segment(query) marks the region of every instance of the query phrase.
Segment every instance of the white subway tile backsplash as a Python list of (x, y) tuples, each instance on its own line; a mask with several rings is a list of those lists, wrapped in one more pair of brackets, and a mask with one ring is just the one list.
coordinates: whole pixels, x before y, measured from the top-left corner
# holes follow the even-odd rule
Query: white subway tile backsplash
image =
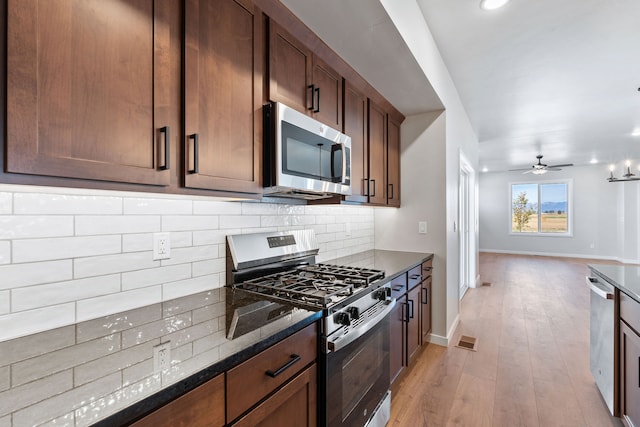
[(218, 245), (207, 245), (205, 246), (197, 246), (173, 249), (171, 251), (171, 258), (162, 260), (162, 265), (165, 266), (192, 262), (190, 263), (211, 259), (218, 258)]
[(159, 232), (161, 229), (160, 222), (161, 216), (141, 215), (133, 215), (119, 216), (77, 216), (75, 222), (75, 233), (80, 236), (85, 235), (122, 234), (130, 233), (151, 232)]
[(39, 424), (38, 427), (75, 427), (75, 413), (72, 412), (56, 418), (42, 424)]
[(190, 215), (193, 211), (193, 202), (191, 200), (181, 199), (164, 199), (142, 198), (124, 198), (124, 215), (147, 215), (151, 214), (166, 215)]
[(46, 194), (42, 193), (16, 193), (14, 198), (15, 210), (15, 214), (70, 215), (115, 215), (122, 214), (122, 198), (118, 197), (91, 195)]
[(17, 263), (55, 260), (89, 256), (112, 254), (121, 252), (121, 237), (118, 235), (110, 236), (63, 237), (58, 238), (14, 240), (13, 245), (13, 261)]
[(158, 320), (162, 319), (162, 305), (159, 303), (145, 307), (98, 318), (89, 321), (81, 322), (76, 325), (76, 337), (77, 343), (81, 343), (101, 337), (112, 335), (116, 333)]
[(164, 283), (187, 279), (191, 277), (191, 264), (185, 263), (174, 265), (123, 273), (122, 274), (122, 290), (129, 290), (155, 285), (159, 285)]
[(0, 218), (0, 239), (38, 238), (68, 236), (72, 236), (74, 231), (73, 224), (73, 216), (50, 216), (40, 215), (36, 216), (28, 215), (2, 215)]
[(187, 231), (206, 230), (219, 229), (219, 221), (218, 216), (212, 215), (192, 216), (182, 215), (178, 216), (174, 215), (167, 215), (162, 217), (162, 231)]
[(46, 325), (46, 329), (51, 329), (75, 323), (75, 303), (68, 303), (55, 306), (15, 313), (8, 314), (0, 316), (0, 341), (2, 341), (33, 334), (43, 330), (43, 325)]
[(162, 300), (162, 291), (160, 286), (147, 287), (89, 299), (81, 300), (76, 303), (77, 307), (77, 321), (79, 322), (96, 318), (96, 317), (105, 316), (140, 307), (157, 303)]
[(120, 274), (53, 283), (20, 288), (12, 290), (11, 303), (11, 307), (14, 312), (43, 307), (68, 302), (73, 302), (82, 299), (117, 293), (121, 290)]
[(0, 427), (12, 427), (12, 416), (10, 415), (4, 417), (0, 417)]
[(9, 264), (11, 261), (11, 245), (10, 241), (0, 241), (0, 265)]
[(234, 215), (229, 215), (227, 216), (220, 216), (220, 229), (248, 228), (253, 228), (261, 226), (260, 221), (260, 216)]
[(9, 214), (13, 213), (12, 212), (12, 207), (13, 193), (5, 192), (0, 192), (0, 215)]
[(195, 200), (193, 203), (193, 215), (234, 215), (241, 214), (242, 210), (242, 204), (237, 202), (229, 202), (211, 201)]
[(192, 263), (192, 273), (193, 277), (203, 276), (204, 275), (224, 272), (226, 265), (226, 259), (222, 258), (215, 259), (196, 262)]
[[(122, 370), (123, 382), (123, 386), (127, 386), (142, 380), (146, 378), (154, 375), (154, 367), (153, 358), (149, 358), (149, 359), (131, 366)], [(151, 345), (154, 346), (160, 344), (160, 340), (158, 339), (154, 341), (150, 341)], [(156, 374), (159, 382), (160, 378), (160, 374)]]
[(226, 235), (232, 233), (228, 233), (228, 230), (210, 230), (208, 231), (199, 231), (193, 234), (193, 245), (196, 246), (208, 245), (217, 244), (224, 244), (226, 241)]
[(11, 293), (8, 289), (4, 291), (0, 291), (0, 315), (6, 314), (10, 312), (10, 297)]
[(72, 278), (72, 260), (61, 260), (59, 261), (54, 261), (24, 264), (13, 264), (4, 266), (0, 266), (0, 289), (8, 289), (32, 285), (58, 281), (67, 280)]
[(23, 337), (10, 342), (0, 342), (0, 354), (2, 354), (2, 358), (0, 358), (0, 365), (13, 363), (43, 354), (51, 352), (75, 344), (75, 326), (67, 326)]
[(177, 298), (192, 294), (209, 290), (220, 287), (219, 274), (212, 274), (181, 281), (173, 282), (162, 285), (162, 295), (165, 300)]
[(160, 266), (160, 261), (154, 261), (152, 258), (152, 251), (147, 252), (137, 252), (122, 254), (95, 256), (91, 257), (74, 259), (73, 264), (75, 278), (89, 277), (116, 273), (146, 269)]
[(0, 392), (4, 391), (10, 388), (10, 366), (6, 366), (0, 367)]
[(174, 332), (191, 326), (191, 317), (190, 313), (184, 313), (168, 317), (152, 322), (141, 325), (134, 329), (127, 330), (122, 332), (122, 347), (126, 349), (152, 340), (158, 340), (163, 336), (167, 335)]

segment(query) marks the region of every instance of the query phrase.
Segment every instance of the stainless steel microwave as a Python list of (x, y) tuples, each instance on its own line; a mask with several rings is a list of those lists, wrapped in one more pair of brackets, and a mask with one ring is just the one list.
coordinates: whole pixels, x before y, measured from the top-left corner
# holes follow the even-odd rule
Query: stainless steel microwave
[(264, 196), (290, 197), (311, 200), (331, 197), (335, 195), (351, 195), (351, 138), (344, 134), (308, 116), (281, 103), (270, 103), (263, 106), (264, 132), (263, 146), (264, 162), (263, 168)]

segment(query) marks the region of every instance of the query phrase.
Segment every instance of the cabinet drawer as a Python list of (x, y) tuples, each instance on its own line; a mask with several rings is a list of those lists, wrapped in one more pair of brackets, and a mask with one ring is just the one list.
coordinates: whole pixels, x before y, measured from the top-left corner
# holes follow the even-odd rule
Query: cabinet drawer
[(225, 425), (224, 412), (224, 376), (220, 375), (162, 407), (144, 418), (134, 423), (131, 427), (174, 427), (178, 426), (201, 427), (213, 427)]
[(277, 388), (283, 384), (316, 359), (317, 349), (317, 336), (316, 325), (313, 324), (287, 338), (239, 365), (233, 368), (227, 372), (227, 420), (232, 421)]
[(640, 334), (640, 304), (632, 298), (624, 293), (625, 292), (620, 292), (620, 317), (631, 327), (636, 331), (636, 333)]
[(406, 293), (407, 289), (407, 275), (408, 274), (404, 273), (393, 279), (390, 283), (391, 287), (392, 297), (397, 299)]
[(422, 271), (423, 279), (426, 278), (432, 274), (432, 265), (433, 261), (434, 260), (430, 259), (429, 260), (422, 263)]
[(421, 283), (422, 279), (422, 272), (421, 267), (420, 265), (415, 267), (408, 271), (408, 290), (412, 289), (416, 286)]

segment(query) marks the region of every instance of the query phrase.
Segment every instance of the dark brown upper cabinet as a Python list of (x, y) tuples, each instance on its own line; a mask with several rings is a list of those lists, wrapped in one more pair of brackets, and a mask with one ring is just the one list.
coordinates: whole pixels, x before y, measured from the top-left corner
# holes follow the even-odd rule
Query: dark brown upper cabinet
[(368, 198), (367, 193), (369, 162), (368, 155), (367, 98), (364, 94), (348, 81), (345, 80), (344, 87), (344, 106), (343, 133), (351, 137), (351, 173), (352, 195), (344, 197), (346, 201), (351, 202), (368, 203)]
[(370, 204), (383, 205), (387, 204), (386, 184), (387, 166), (387, 117), (386, 112), (375, 103), (369, 99), (368, 106), (368, 140), (369, 162), (369, 171), (367, 186), (367, 192)]
[(173, 1), (131, 0), (109, 1), (69, 1), (9, 1), (7, 7), (7, 31), (6, 168), (8, 172), (165, 186), (171, 182), (169, 168), (175, 164), (175, 159), (170, 159), (170, 137), (177, 129), (169, 129), (170, 85), (170, 38), (178, 30), (169, 18), (179, 12), (179, 4)]
[(318, 120), (338, 130), (342, 129), (342, 77), (331, 67), (319, 58), (307, 47), (274, 21), (271, 19), (269, 34), (269, 66), (270, 70), (269, 87), (269, 97), (271, 101), (280, 102), (304, 113), (314, 117)]
[(400, 124), (390, 116), (388, 116), (387, 135), (387, 205), (395, 207), (400, 207)]
[(186, 187), (227, 191), (239, 193), (257, 193), (261, 192), (260, 171), (260, 145), (262, 129), (262, 99), (264, 51), (263, 22), (262, 13), (248, 0), (222, 0), (214, 2), (202, 0), (187, 0), (185, 6), (185, 112), (185, 131), (184, 142)]

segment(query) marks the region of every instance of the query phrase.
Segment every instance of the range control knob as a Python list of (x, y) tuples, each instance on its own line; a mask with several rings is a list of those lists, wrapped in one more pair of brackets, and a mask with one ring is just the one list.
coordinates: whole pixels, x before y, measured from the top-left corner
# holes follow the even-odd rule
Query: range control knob
[(357, 320), (360, 316), (359, 308), (354, 306), (353, 307), (349, 307), (348, 306), (347, 311), (349, 314), (351, 319), (353, 320)]
[(338, 324), (346, 326), (350, 326), (351, 324), (351, 320), (349, 314), (345, 312), (340, 312), (334, 315), (334, 321)]
[(391, 299), (391, 288), (387, 287), (383, 287), (376, 291), (374, 295), (375, 298), (380, 301), (386, 301)]

